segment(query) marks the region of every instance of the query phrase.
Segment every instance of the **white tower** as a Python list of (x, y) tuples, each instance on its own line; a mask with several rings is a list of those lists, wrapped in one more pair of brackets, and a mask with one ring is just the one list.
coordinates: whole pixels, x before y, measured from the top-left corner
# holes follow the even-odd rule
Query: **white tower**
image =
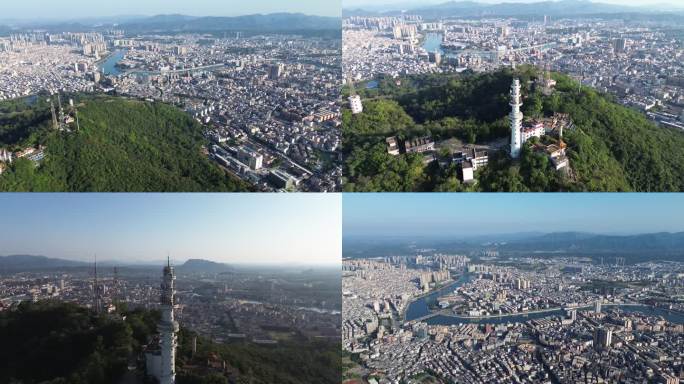
[(349, 101), (352, 114), (358, 114), (363, 112), (363, 107), (361, 99), (362, 98), (358, 95), (353, 95), (348, 98)]
[(510, 105), (512, 108), (510, 115), (511, 139), (511, 157), (515, 159), (520, 156), (522, 141), (521, 132), (522, 128), (523, 114), (520, 109), (522, 105), (520, 90), (520, 81), (516, 78), (513, 82), (511, 88), (511, 98)]
[(158, 328), (160, 332), (161, 356), (161, 361), (160, 384), (175, 384), (175, 359), (177, 343), (176, 331), (178, 333), (178, 324), (174, 319), (174, 285), (175, 277), (173, 267), (170, 266), (170, 259), (163, 271), (163, 278), (161, 286), (161, 311), (162, 316)]

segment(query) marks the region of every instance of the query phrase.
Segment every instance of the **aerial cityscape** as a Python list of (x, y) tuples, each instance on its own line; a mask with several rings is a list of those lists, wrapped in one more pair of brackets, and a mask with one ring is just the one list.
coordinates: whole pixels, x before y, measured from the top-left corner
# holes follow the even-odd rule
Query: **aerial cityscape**
[[(338, 17), (284, 13), (274, 3), (270, 14), (248, 14), (230, 17), (214, 17), (162, 14), (146, 17), (102, 17), (45, 21), (41, 19), (0, 22), (0, 189), (15, 191), (155, 191), (230, 190), (327, 192), (340, 190), (341, 166), (339, 162), (340, 130), (341, 45)], [(155, 158), (187, 156), (198, 165), (170, 169), (169, 179), (156, 184), (143, 175), (138, 184), (128, 185), (116, 182), (147, 164), (164, 170), (166, 161), (154, 164)], [(145, 129), (140, 124), (167, 126), (188, 115), (180, 126), (191, 140), (171, 139)], [(77, 183), (75, 174), (89, 166), (104, 182)], [(92, 148), (105, 152), (107, 166), (71, 159), (89, 156)], [(134, 159), (131, 170), (114, 172), (118, 178), (109, 174), (111, 167), (129, 168), (123, 160), (111, 157), (113, 152), (122, 152)], [(106, 128), (127, 129), (129, 134), (118, 138)], [(101, 141), (114, 141), (113, 148), (97, 147)], [(177, 178), (192, 179), (197, 184), (177, 183)], [(156, 11), (173, 13), (172, 5)]]
[(684, 384), (684, 0), (119, 0), (115, 2), (25, 0), (5, 2), (0, 10), (0, 326), (0, 384)]
[[(407, 194), (390, 198), (348, 194), (344, 196), (343, 289), (342, 340), (344, 351), (344, 383), (678, 383), (683, 376), (681, 351), (684, 344), (684, 267), (682, 249), (684, 238), (681, 223), (666, 218), (665, 210), (682, 211), (680, 196), (663, 196), (648, 202), (637, 196), (600, 195), (527, 197), (518, 194), (460, 198), (456, 195), (425, 195)], [(549, 220), (547, 213), (555, 208), (564, 213)], [(526, 212), (513, 223), (510, 218)], [(604, 220), (586, 222), (599, 216)]]
[[(660, 146), (649, 141), (684, 142), (684, 40), (681, 33), (684, 11), (674, 6), (616, 5), (585, 1), (567, 0), (558, 2), (492, 3), (454, 2), (440, 4), (388, 5), (382, 9), (357, 3), (343, 11), (343, 69), (347, 102), (344, 119), (345, 191), (682, 191), (684, 185), (649, 167), (630, 167), (633, 158), (644, 156), (654, 165), (662, 160)], [(684, 167), (680, 153), (674, 153), (664, 167), (681, 178)]]
[[(340, 383), (341, 294), (339, 232), (339, 196), (320, 196), (315, 199), (277, 194), (264, 199), (248, 194), (236, 199), (219, 196), (101, 195), (85, 199), (62, 195), (53, 198), (46, 195), (2, 197), (3, 211), (23, 211), (25, 217), (2, 231), (3, 254), (0, 258), (0, 339), (4, 343), (19, 337), (22, 353), (2, 351), (2, 359), (9, 364), (0, 371), (0, 382), (50, 382), (59, 378), (105, 383), (144, 383), (153, 378), (160, 383), (238, 383), (307, 382)], [(229, 219), (225, 212), (268, 212), (272, 215), (299, 214), (288, 222), (288, 228), (276, 230), (282, 223), (264, 224), (253, 218)], [(84, 337), (70, 358), (55, 360), (39, 371), (28, 368), (62, 349), (52, 342), (75, 343)], [(251, 246), (239, 237), (258, 236), (258, 227), (274, 231), (269, 236), (276, 242), (262, 246)], [(46, 224), (39, 225), (43, 240), (26, 245), (30, 223), (38, 216), (45, 217)], [(174, 217), (194, 222), (197, 233), (179, 236), (178, 221), (167, 221)], [(326, 228), (317, 241), (308, 241), (304, 223)], [(87, 245), (70, 246), (73, 236), (67, 227), (89, 235)], [(78, 330), (84, 325), (66, 320), (88, 315), (97, 331)], [(25, 325), (51, 318), (54, 323), (35, 333)], [(106, 351), (95, 352), (97, 337), (103, 338)], [(97, 223), (98, 229), (87, 229), (83, 222)], [(146, 254), (152, 246), (167, 250)], [(46, 346), (33, 351), (33, 342)], [(151, 245), (140, 245), (143, 236)], [(176, 213), (162, 213), (173, 207)], [(102, 371), (106, 378), (96, 379)], [(88, 247), (93, 254), (83, 254)]]

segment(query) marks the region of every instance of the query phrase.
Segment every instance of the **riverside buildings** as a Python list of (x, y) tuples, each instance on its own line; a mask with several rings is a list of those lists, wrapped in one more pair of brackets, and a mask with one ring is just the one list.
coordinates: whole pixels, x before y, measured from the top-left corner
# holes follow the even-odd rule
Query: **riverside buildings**
[[(684, 55), (681, 38), (672, 36), (670, 30), (678, 26), (676, 21), (646, 17), (623, 19), (618, 17), (592, 18), (577, 16), (549, 20), (541, 17), (535, 20), (486, 17), (471, 19), (445, 14), (434, 20), (421, 20), (405, 13), (403, 18), (395, 17), (353, 16), (343, 20), (344, 73), (351, 79), (358, 82), (370, 81), (381, 75), (393, 77), (420, 74), (457, 73), (467, 70), (485, 72), (516, 64), (527, 64), (567, 74), (586, 85), (614, 95), (620, 103), (638, 109), (663, 126), (684, 129)], [(415, 38), (409, 40), (393, 32), (397, 26), (405, 24), (417, 27)], [(441, 60), (437, 63), (435, 52), (439, 53)]]
[(684, 305), (662, 303), (659, 297), (677, 295), (683, 288), (684, 264), (674, 262), (651, 262), (619, 267), (588, 262), (581, 258), (513, 258), (508, 261), (493, 254), (487, 257), (496, 264), (450, 264), (451, 273), (468, 275), (425, 296), (420, 287), (429, 277), (422, 270), (424, 255), (370, 260), (348, 260), (344, 262), (343, 348), (359, 356), (360, 366), (355, 372), (384, 384), (396, 383), (418, 376), (459, 383), (578, 383), (582, 382), (629, 383), (653, 382), (676, 383), (682, 376), (680, 351), (684, 341)]
[[(271, 170), (286, 174), (298, 191), (324, 192), (341, 190), (340, 136), (341, 104), (338, 99), (342, 80), (340, 42), (335, 38), (276, 33), (237, 37), (228, 35), (212, 37), (191, 33), (172, 35), (139, 33), (129, 37), (125, 31), (99, 31), (84, 33), (63, 32), (51, 34), (18, 33), (0, 42), (0, 100), (30, 97), (40, 94), (105, 93), (177, 105), (202, 124), (205, 136), (214, 146), (208, 146), (207, 156), (219, 166), (263, 191), (281, 191), (280, 183), (272, 183)], [(239, 156), (247, 149), (256, 153), (249, 159)]]

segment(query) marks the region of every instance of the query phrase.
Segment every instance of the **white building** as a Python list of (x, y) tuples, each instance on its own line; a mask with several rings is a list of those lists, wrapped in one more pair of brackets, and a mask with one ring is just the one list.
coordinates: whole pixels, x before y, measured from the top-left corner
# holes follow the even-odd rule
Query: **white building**
[(511, 135), (511, 145), (510, 153), (511, 157), (515, 159), (519, 157), (520, 155), (522, 144), (522, 128), (523, 114), (520, 109), (523, 104), (522, 104), (520, 92), (520, 81), (516, 78), (513, 82), (510, 93), (511, 97), (510, 105), (512, 109), (509, 117), (510, 121)]
[(358, 114), (363, 112), (363, 107), (361, 99), (362, 98), (358, 95), (353, 95), (348, 98), (349, 101), (352, 114)]
[(532, 138), (536, 137), (538, 138), (542, 137), (545, 133), (545, 129), (543, 123), (539, 122), (534, 123), (534, 124), (524, 127), (522, 131), (522, 142), (523, 144)]
[(263, 166), (263, 162), (264, 156), (252, 149), (251, 148), (243, 147), (238, 152), (238, 160), (245, 164), (248, 164), (252, 170), (260, 170)]
[(386, 137), (387, 150), (388, 154), (393, 155), (395, 156), (400, 154), (400, 150), (398, 142), (396, 137), (388, 137), (387, 139)]
[(467, 161), (471, 163), (473, 170), (476, 171), (481, 168), (487, 165), (489, 157), (488, 155), (488, 151), (483, 149), (470, 148), (466, 148), (462, 150), (454, 153), (453, 160), (458, 164), (462, 164)]
[(464, 183), (469, 183), (473, 181), (474, 179), (474, 171), (473, 164), (469, 161), (464, 161), (462, 164), (462, 172), (463, 176), (462, 179)]
[(13, 158), (13, 154), (5, 149), (0, 149), (0, 162), (2, 162), (11, 163)]

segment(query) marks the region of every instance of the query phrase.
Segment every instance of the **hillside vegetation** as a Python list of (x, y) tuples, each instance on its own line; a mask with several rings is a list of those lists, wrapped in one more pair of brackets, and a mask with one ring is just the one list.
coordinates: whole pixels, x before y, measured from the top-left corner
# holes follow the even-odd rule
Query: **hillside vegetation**
[(0, 338), (3, 346), (0, 350), (0, 359), (3, 363), (3, 367), (0, 371), (0, 383), (25, 384), (44, 383), (57, 384), (116, 383), (126, 373), (129, 360), (133, 354), (140, 351), (141, 346), (155, 329), (155, 324), (158, 319), (154, 313), (132, 312), (127, 314), (126, 322), (103, 316), (93, 316), (87, 309), (71, 304), (53, 302), (25, 303), (16, 310), (0, 313)]
[[(35, 303), (24, 302), (16, 309), (0, 312), (0, 338), (3, 346), (0, 350), (0, 357), (3, 367), (0, 371), (0, 383), (25, 384), (148, 383), (152, 380), (145, 377), (144, 347), (157, 333), (158, 312), (139, 309), (128, 312), (125, 305), (120, 305), (120, 312), (110, 315), (96, 315), (87, 309), (76, 305), (54, 301), (43, 301)], [(277, 383), (288, 384), (309, 383), (338, 384), (341, 376), (340, 343), (324, 341), (309, 341), (301, 337), (273, 346), (261, 346), (246, 342), (225, 344), (216, 343), (198, 336), (197, 353), (192, 354), (192, 338), (198, 335), (181, 327), (176, 362), (178, 384), (264, 384)], [(226, 361), (226, 370), (208, 366), (208, 360)]]
[(91, 191), (95, 192), (112, 191), (135, 192), (172, 191), (241, 191), (250, 189), (243, 182), (229, 175), (210, 162), (200, 150), (206, 142), (202, 135), (202, 127), (183, 112), (169, 105), (113, 97), (93, 96), (77, 100), (80, 125), (80, 132), (56, 132), (49, 129), (49, 107), (42, 102), (35, 105), (24, 105), (7, 117), (0, 117), (0, 143), (12, 147), (42, 144), (46, 146), (46, 157), (37, 168), (30, 160), (18, 159), (6, 173), (0, 176), (0, 191)]

